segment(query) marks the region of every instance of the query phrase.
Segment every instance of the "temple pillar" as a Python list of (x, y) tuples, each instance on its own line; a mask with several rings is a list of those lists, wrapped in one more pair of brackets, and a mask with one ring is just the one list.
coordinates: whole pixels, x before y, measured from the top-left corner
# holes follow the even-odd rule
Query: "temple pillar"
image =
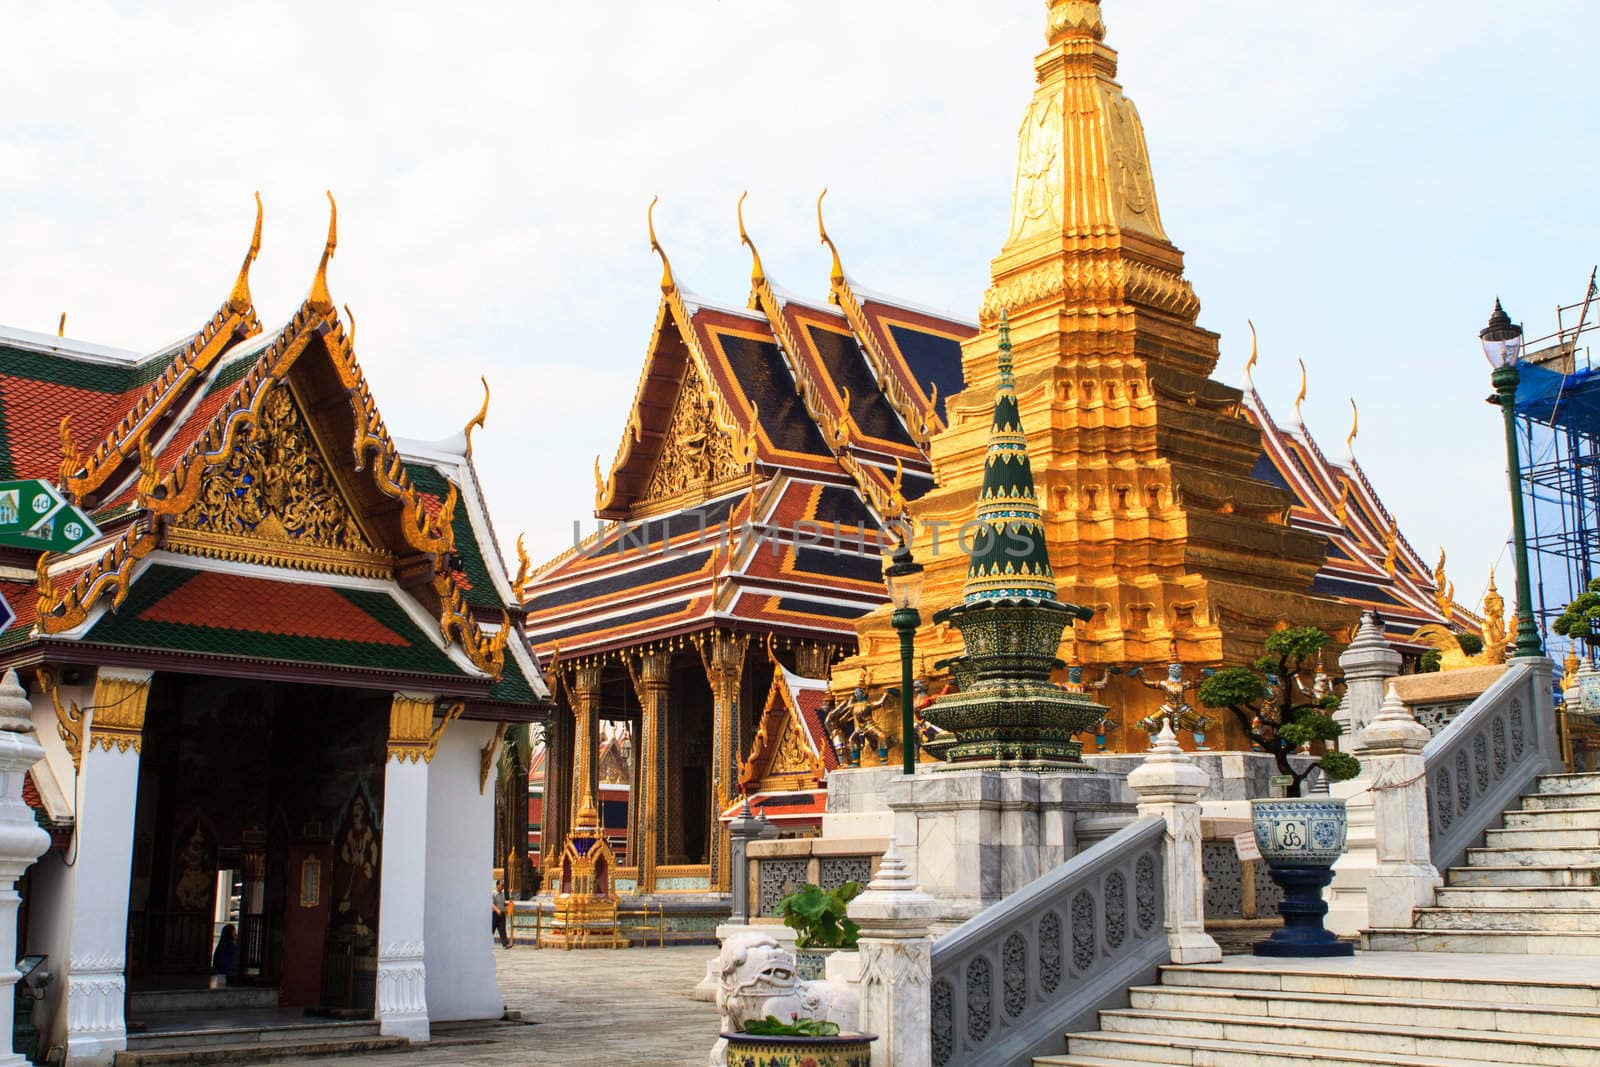
[(433, 695), (396, 692), (392, 698), (384, 784), (378, 937), (379, 947), (375, 1017), (382, 1033), (420, 1041), (430, 1040), (430, 1029), (426, 995), (425, 922), (428, 791), (428, 770), (437, 741), (433, 721), (436, 699)]
[[(44, 758), (44, 749), (35, 738), (30, 705), (13, 669), (0, 678), (0, 964), (0, 1034), (13, 1034), (15, 998), (14, 989), (18, 974), (11, 964), (17, 957), (17, 913), (20, 902), (15, 883), (50, 845), (50, 837), (38, 826), (29, 807), (22, 800), (24, 774), (35, 763)], [(12, 1052), (8, 1036), (0, 1053), (0, 1067), (26, 1067), (27, 1059)], [(33, 1001), (23, 1001), (28, 1009)]]
[[(598, 728), (603, 668), (598, 664), (578, 667), (575, 673), (575, 683), (571, 688), (574, 750), (571, 813), (581, 811), (586, 797), (599, 815), (600, 810), (598, 786)], [(569, 831), (575, 823), (569, 820), (567, 827)]]
[(546, 872), (543, 885), (554, 885), (550, 872), (558, 867), (571, 816), (572, 744), (573, 727), (571, 718), (557, 710), (546, 722), (544, 732), (546, 750), (544, 764), (544, 780), (541, 801), (541, 831), (540, 842), (541, 864)]
[(1165, 920), (1171, 961), (1176, 964), (1220, 962), (1223, 953), (1204, 928), (1204, 875), (1202, 850), (1200, 798), (1209, 784), (1208, 776), (1178, 744), (1169, 719), (1143, 763), (1127, 776), (1127, 784), (1139, 795), (1139, 817), (1160, 816), (1166, 823), (1164, 863)]
[(655, 650), (641, 655), (635, 679), (641, 710), (640, 728), (635, 757), (638, 791), (630, 800), (630, 813), (637, 813), (637, 853), (631, 858), (638, 871), (638, 892), (654, 892), (656, 867), (663, 859), (666, 770), (666, 750), (664, 734), (670, 691), (672, 652), (665, 650)]
[(92, 706), (85, 710), (87, 743), (83, 746), (76, 823), (77, 856), (74, 871), (66, 997), (66, 1065), (110, 1064), (116, 1052), (126, 1048), (124, 969), (132, 851), (142, 737), (152, 672), (102, 667), (97, 673)]
[(713, 731), (710, 811), (707, 844), (711, 889), (726, 892), (731, 888), (731, 865), (730, 842), (726, 826), (720, 820), (721, 811), (729, 803), (736, 790), (739, 753), (739, 700), (748, 636), (718, 630), (709, 637), (698, 642), (703, 664), (713, 696)]

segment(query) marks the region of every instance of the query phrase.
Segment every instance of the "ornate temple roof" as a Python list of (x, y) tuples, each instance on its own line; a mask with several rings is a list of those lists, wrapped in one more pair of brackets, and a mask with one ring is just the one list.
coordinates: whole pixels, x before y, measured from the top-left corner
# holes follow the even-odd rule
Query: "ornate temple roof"
[(309, 296), (281, 328), (263, 334), (249, 295), (248, 273), (261, 238), (258, 212), (255, 237), (228, 300), (195, 334), (146, 356), (0, 329), (0, 478), (40, 477), (57, 483), (100, 526), (101, 536), (66, 556), (0, 549), (0, 588), (20, 616), (0, 643), (4, 663), (110, 663), (356, 685), (408, 684), (467, 699), (469, 717), (523, 718), (548, 696), (515, 621), (519, 602), (501, 559), (470, 457), (470, 440), (401, 447), (390, 436), (354, 354), (354, 322), (341, 317), (326, 288), (326, 269), (337, 242), (333, 223)]
[(828, 680), (806, 678), (788, 670), (773, 657), (774, 675), (747, 758), (740, 761), (738, 784), (742, 796), (719, 814), (723, 822), (736, 817), (747, 799), (755, 813), (765, 813), (772, 821), (790, 824), (817, 821), (825, 808), (826, 774), (841, 765), (823, 723), (828, 705)]
[(884, 599), (877, 530), (933, 484), (925, 441), (942, 422), (942, 396), (960, 374), (960, 344), (976, 327), (859, 290), (836, 263), (827, 299), (806, 303), (769, 281), (741, 220), (741, 235), (753, 254), (749, 307), (714, 306), (682, 290), (652, 229), (652, 244), (663, 262), (662, 298), (625, 432), (607, 476), (596, 461), (596, 516), (611, 523), (539, 570), (528, 587), (528, 630), (539, 652), (582, 657), (718, 626), (765, 630), (840, 643), (853, 640), (852, 620)]
[(1262, 432), (1263, 453), (1256, 465), (1255, 476), (1288, 491), (1294, 497), (1289, 519), (1292, 526), (1322, 535), (1328, 541), (1327, 560), (1314, 579), (1313, 590), (1358, 607), (1377, 611), (1383, 619), (1388, 640), (1408, 651), (1421, 652), (1432, 646), (1415, 635), (1423, 626), (1441, 626), (1453, 631), (1479, 633), (1484, 620), (1454, 600), (1454, 585), (1444, 577), (1444, 558), (1432, 569), (1401, 532), (1397, 517), (1386, 507), (1353, 453), (1357, 425), (1354, 421), (1341, 459), (1336, 461), (1319, 445), (1298, 414), (1303, 391), (1288, 424), (1277, 423), (1254, 387), (1247, 368), (1242, 405), (1245, 414)]

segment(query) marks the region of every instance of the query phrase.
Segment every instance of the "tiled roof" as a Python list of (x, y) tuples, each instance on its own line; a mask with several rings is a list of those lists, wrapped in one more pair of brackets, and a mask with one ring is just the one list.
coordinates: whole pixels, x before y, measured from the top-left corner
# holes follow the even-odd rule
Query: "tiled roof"
[(423, 631), (394, 597), (402, 593), (301, 581), (285, 581), (210, 570), (193, 570), (158, 563), (142, 575), (119, 610), (102, 616), (81, 639), (84, 643), (183, 652), (242, 660), (308, 664), (455, 677), (468, 674)]
[[(484, 546), (479, 543), (467, 507), (458, 504), (452, 518), (454, 546), (460, 563), (454, 574), (457, 584), (463, 591), (469, 604), (475, 607), (499, 609), (507, 606), (501, 599), (488, 572)], [(441, 507), (450, 490), (450, 482), (433, 466), (422, 463), (407, 463), (406, 468), (430, 515), (436, 518)]]

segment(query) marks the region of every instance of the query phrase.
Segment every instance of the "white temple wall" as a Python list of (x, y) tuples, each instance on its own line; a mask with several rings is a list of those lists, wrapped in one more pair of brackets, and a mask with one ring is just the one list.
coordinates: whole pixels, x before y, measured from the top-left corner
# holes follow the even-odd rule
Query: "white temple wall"
[(425, 904), (425, 954), (427, 1001), (430, 1020), (497, 1019), (504, 1013), (504, 1002), (497, 984), (490, 928), (494, 829), (494, 772), (491, 766), (489, 784), (479, 792), (479, 771), (481, 750), (494, 739), (495, 724), (459, 720), (445, 731), (429, 770)]
[(46, 852), (30, 870), (28, 907), (27, 952), (32, 955), (45, 954), (49, 957), (46, 966), (52, 977), (46, 989), (46, 996), (34, 1009), (34, 1022), (40, 1029), (40, 1049), (63, 1044), (66, 1032), (65, 993), (66, 988), (65, 973), (69, 961), (74, 868), (67, 867), (60, 852)]

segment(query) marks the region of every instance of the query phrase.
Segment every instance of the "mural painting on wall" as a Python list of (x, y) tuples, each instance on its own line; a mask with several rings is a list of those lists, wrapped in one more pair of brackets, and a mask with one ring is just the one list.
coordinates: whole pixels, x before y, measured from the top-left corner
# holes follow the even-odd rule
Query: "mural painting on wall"
[(377, 915), (377, 881), (379, 873), (379, 832), (364, 782), (352, 792), (336, 838), (333, 866), (333, 890), (335, 894), (335, 925), (351, 928), (356, 940), (369, 935), (375, 927)]
[(174, 863), (174, 900), (180, 910), (187, 912), (209, 912), (213, 907), (216, 884), (217, 856), (215, 840), (202, 819), (196, 817), (184, 839), (184, 844)]

